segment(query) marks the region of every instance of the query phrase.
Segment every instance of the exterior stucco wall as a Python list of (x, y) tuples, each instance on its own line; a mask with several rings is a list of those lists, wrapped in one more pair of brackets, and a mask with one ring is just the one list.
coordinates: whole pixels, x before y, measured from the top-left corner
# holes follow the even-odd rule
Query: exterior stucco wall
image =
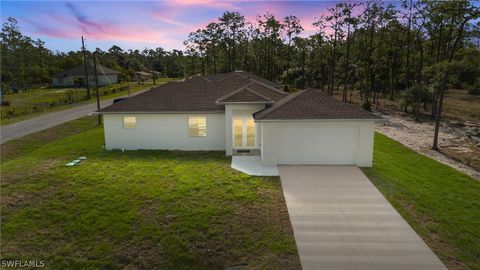
[[(231, 157), (233, 150), (233, 130), (232, 121), (234, 116), (239, 115), (250, 115), (265, 108), (265, 104), (226, 104), (225, 106), (225, 110), (226, 144), (226, 155)], [(258, 123), (256, 123), (256, 137), (257, 147), (261, 142), (261, 129)]]
[[(133, 150), (148, 149), (185, 150), (225, 150), (225, 114), (123, 114), (103, 114), (106, 150), (117, 149)], [(188, 115), (206, 115), (207, 136), (203, 137), (188, 137)], [(130, 129), (123, 128), (123, 115), (128, 116), (136, 116), (136, 128)]]
[(266, 165), (289, 164), (333, 164), (344, 165), (348, 164), (366, 167), (372, 167), (374, 130), (375, 125), (374, 122), (358, 122), (354, 121), (350, 122), (341, 121), (337, 122), (331, 121), (288, 121), (284, 122), (260, 122), (260, 126), (262, 131), (261, 148), (262, 162)]

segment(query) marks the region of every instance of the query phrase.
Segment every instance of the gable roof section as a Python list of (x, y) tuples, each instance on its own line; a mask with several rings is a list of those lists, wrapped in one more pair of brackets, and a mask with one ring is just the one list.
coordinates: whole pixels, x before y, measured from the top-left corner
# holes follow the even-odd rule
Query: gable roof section
[(275, 102), (273, 100), (258, 93), (249, 88), (250, 84), (237, 90), (227, 94), (220, 98), (216, 101), (217, 104), (232, 103), (271, 103)]
[[(243, 87), (237, 90), (219, 98), (216, 103), (244, 102), (247, 103), (259, 103), (257, 102), (266, 103), (273, 103), (283, 98), (289, 94), (287, 93), (272, 87), (254, 81)], [(223, 80), (224, 81), (228, 81), (235, 77), (232, 76)]]
[[(53, 77), (58, 78), (60, 78), (70, 76), (85, 76), (85, 70), (83, 65), (82, 65), (66, 70), (53, 75)], [(103, 71), (106, 75), (120, 74), (120, 72), (118, 72), (112, 69), (99, 65), (97, 65), (97, 75), (103, 75)], [(88, 75), (94, 76), (94, 68), (92, 63), (88, 62), (87, 67), (87, 69)]]
[(152, 112), (220, 112), (224, 111), (224, 106), (215, 103), (217, 99), (229, 93), (245, 86), (251, 83), (247, 78), (238, 77), (220, 82), (205, 83), (183, 82), (171, 82), (160, 86), (120, 102), (111, 105), (100, 110), (99, 112), (104, 113), (129, 112), (145, 113)]
[(382, 118), (370, 112), (364, 110), (354, 105), (338, 101), (332, 97), (324, 94), (320, 90), (314, 89), (308, 89), (290, 95), (276, 103), (271, 107), (254, 114), (254, 118), (257, 120), (292, 120), (325, 119), (380, 119)]
[(261, 95), (265, 96), (275, 101), (280, 101), (278, 100), (282, 99), (288, 95), (288, 93), (273, 87), (272, 87), (262, 84), (256, 82), (248, 87), (250, 89)]

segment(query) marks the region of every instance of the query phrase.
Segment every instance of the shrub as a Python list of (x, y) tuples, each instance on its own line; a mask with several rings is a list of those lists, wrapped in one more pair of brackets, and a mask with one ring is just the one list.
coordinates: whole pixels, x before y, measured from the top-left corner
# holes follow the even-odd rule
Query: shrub
[(75, 94), (74, 90), (67, 90), (65, 94), (65, 96), (66, 94), (65, 103), (73, 103), (75, 101), (74, 98), (74, 94)]
[(428, 104), (432, 103), (432, 96), (428, 88), (423, 86), (422, 90), (419, 85), (415, 85), (406, 90), (403, 96), (402, 106), (403, 106), (406, 113), (408, 111), (408, 107), (412, 107), (413, 111), (415, 111), (416, 104), (418, 95), (420, 95), (420, 103), (425, 105)]
[(470, 95), (480, 95), (480, 80), (476, 80), (478, 81), (473, 85), (474, 86), (469, 88), (468, 93)]
[(8, 117), (12, 117), (16, 115), (15, 110), (15, 108), (11, 108), (7, 111), (7, 115)]
[(32, 111), (34, 112), (38, 112), (42, 110), (41, 109), (39, 106), (35, 105), (32, 107)]
[(471, 95), (480, 95), (480, 88), (472, 88), (468, 90), (468, 94)]

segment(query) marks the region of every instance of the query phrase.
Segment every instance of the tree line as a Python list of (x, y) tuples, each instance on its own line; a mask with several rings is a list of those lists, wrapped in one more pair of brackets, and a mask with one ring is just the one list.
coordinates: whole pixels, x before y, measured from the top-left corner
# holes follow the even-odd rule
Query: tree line
[[(45, 47), (45, 42), (40, 39), (35, 40), (28, 36), (22, 34), (15, 18), (9, 17), (3, 25), (0, 35), (1, 63), (1, 91), (8, 91), (12, 88), (27, 90), (35, 85), (51, 83), (52, 76), (57, 73), (83, 64), (83, 55), (81, 49), (81, 41), (79, 36), (79, 50), (66, 52), (52, 51)], [(105, 66), (121, 72), (121, 80), (128, 81), (133, 78), (135, 71), (146, 70), (150, 71), (154, 70), (163, 74), (168, 77), (184, 77), (184, 51), (178, 50), (167, 51), (160, 47), (153, 49), (146, 48), (142, 50), (124, 50), (118, 46), (114, 45), (106, 51), (97, 48), (93, 51), (86, 49), (86, 59), (93, 64), (93, 53), (95, 52), (100, 63)]]
[[(185, 43), (188, 60), (186, 70), (190, 74), (200, 73), (205, 74), (243, 69), (273, 81), (282, 82), (287, 89), (313, 87), (323, 89), (330, 95), (335, 89), (342, 90), (343, 101), (347, 101), (350, 89), (359, 89), (366, 108), (376, 102), (381, 94), (386, 94), (394, 100), (396, 91), (408, 90), (416, 97), (421, 97), (420, 102), (426, 101), (425, 91), (430, 90), (435, 100), (441, 96), (441, 74), (447, 74), (445, 81), (457, 88), (469, 89), (479, 85), (480, 70), (478, 64), (480, 60), (479, 49), (479, 9), (469, 1), (449, 1), (403, 0), (399, 6), (386, 2), (374, 0), (365, 2), (353, 2), (337, 3), (312, 24), (319, 30), (309, 37), (301, 37), (303, 29), (300, 19), (292, 15), (280, 18), (269, 12), (257, 17), (254, 22), (248, 22), (239, 12), (226, 12), (217, 21), (191, 33)], [(420, 107), (415, 97), (414, 104), (415, 108)], [(436, 111), (435, 105), (432, 114)]]

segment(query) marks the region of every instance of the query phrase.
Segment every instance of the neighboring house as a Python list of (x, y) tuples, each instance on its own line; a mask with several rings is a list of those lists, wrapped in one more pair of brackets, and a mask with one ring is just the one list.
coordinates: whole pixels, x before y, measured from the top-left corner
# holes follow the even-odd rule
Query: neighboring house
[(314, 89), (305, 90), (291, 94), (278, 90), (281, 86), (244, 72), (233, 72), (192, 78), (184, 82), (172, 82), (99, 110), (104, 119), (105, 139), (106, 149), (124, 149), (128, 150), (147, 149), (192, 150), (221, 150), (230, 155), (252, 151), (260, 154), (264, 165), (289, 164), (353, 164), (361, 166), (372, 166), (374, 130), (375, 123), (383, 119), (356, 106), (338, 101)]
[(152, 73), (141, 71), (137, 71), (135, 72), (135, 76), (134, 80), (138, 81), (139, 80), (147, 80), (152, 78)]
[[(83, 65), (70, 69), (66, 70), (62, 72), (55, 74), (53, 77), (52, 85), (55, 86), (65, 87), (72, 86), (86, 86), (85, 69)], [(97, 72), (98, 82), (99, 86), (110, 84), (118, 83), (118, 77), (120, 73), (112, 69), (99, 65), (97, 65)], [(92, 62), (87, 65), (88, 78), (90, 87), (95, 85), (94, 68)]]

